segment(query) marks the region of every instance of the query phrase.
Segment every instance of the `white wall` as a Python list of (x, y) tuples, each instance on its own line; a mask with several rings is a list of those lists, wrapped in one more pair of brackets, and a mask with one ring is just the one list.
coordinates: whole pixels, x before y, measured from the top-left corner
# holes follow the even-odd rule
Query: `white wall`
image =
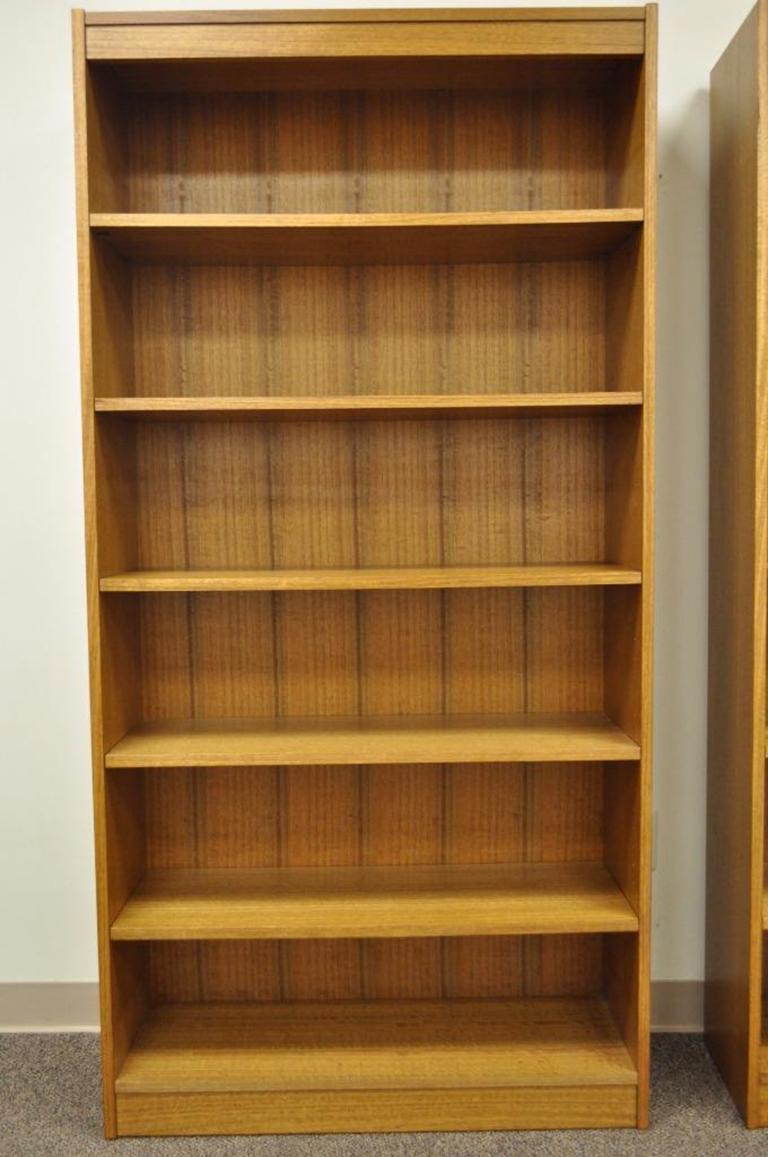
[[(0, 492), (3, 510), (0, 611), (0, 981), (88, 981), (96, 976), (88, 740), (84, 578), (79, 419), (69, 12), (69, 0), (0, 0), (0, 141), (0, 328)], [(654, 976), (664, 980), (691, 980), (703, 975), (706, 652), (707, 385), (707, 157), (709, 71), (751, 6), (752, 0), (660, 0), (660, 184), (656, 804), (659, 817), (654, 926)], [(97, 0), (100, 9), (214, 7), (213, 1)], [(259, 6), (226, 0), (227, 8)]]

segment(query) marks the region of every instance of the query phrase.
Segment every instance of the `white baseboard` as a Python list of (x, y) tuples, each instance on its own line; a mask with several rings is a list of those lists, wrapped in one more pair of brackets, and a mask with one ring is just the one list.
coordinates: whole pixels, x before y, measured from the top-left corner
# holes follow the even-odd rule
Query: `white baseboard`
[(671, 1033), (679, 1032), (698, 1033), (703, 1032), (704, 982), (700, 980), (680, 981), (666, 981), (658, 980), (651, 983), (651, 1022), (653, 1031)]
[(99, 1016), (98, 984), (94, 982), (72, 983), (0, 983), (0, 1032), (98, 1032)]
[[(94, 982), (76, 983), (0, 983), (0, 1032), (98, 1032), (98, 985)], [(652, 985), (652, 1025), (655, 1032), (701, 1032), (703, 1027), (703, 981), (655, 981)]]

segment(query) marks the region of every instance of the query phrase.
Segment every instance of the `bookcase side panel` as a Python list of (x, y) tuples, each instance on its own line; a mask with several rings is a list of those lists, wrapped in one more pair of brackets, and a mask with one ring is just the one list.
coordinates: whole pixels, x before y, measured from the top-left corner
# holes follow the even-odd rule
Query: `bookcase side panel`
[(758, 1123), (758, 1055), (760, 1035), (760, 962), (761, 942), (763, 769), (765, 754), (765, 693), (766, 497), (764, 492), (766, 445), (766, 390), (759, 373), (759, 353), (764, 343), (766, 301), (759, 288), (766, 247), (758, 231), (761, 168), (766, 162), (759, 140), (760, 102), (764, 79), (764, 11), (755, 8), (712, 73), (711, 226), (710, 536), (709, 725), (706, 1030), (709, 1047), (748, 1125)]

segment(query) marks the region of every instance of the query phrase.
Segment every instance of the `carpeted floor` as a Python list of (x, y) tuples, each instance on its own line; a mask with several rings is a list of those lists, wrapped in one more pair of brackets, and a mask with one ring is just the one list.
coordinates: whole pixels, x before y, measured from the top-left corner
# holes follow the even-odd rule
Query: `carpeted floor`
[(98, 1043), (95, 1034), (49, 1035), (0, 1035), (0, 1156), (5, 1157), (84, 1157), (110, 1153), (114, 1157), (199, 1157), (203, 1155), (249, 1154), (253, 1157), (512, 1157), (570, 1157), (622, 1157), (637, 1154), (646, 1157), (703, 1157), (710, 1154), (737, 1157), (742, 1154), (768, 1154), (768, 1134), (764, 1131), (746, 1132), (698, 1036), (656, 1036), (653, 1049), (652, 1129), (643, 1134), (628, 1131), (552, 1133), (412, 1134), (244, 1138), (139, 1139), (110, 1143), (102, 1141), (98, 1089)]

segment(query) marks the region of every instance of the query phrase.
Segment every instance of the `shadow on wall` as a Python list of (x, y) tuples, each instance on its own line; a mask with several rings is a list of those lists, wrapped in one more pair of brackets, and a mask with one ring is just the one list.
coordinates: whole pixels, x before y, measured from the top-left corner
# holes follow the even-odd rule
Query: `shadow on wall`
[(654, 928), (655, 932), (654, 975), (667, 978), (703, 976), (704, 944), (704, 873), (692, 877), (688, 865), (703, 862), (705, 827), (707, 651), (708, 391), (709, 245), (708, 172), (709, 92), (698, 91), (677, 117), (659, 122), (659, 191), (657, 441), (655, 760), (656, 774), (655, 809), (659, 817), (654, 883)]

